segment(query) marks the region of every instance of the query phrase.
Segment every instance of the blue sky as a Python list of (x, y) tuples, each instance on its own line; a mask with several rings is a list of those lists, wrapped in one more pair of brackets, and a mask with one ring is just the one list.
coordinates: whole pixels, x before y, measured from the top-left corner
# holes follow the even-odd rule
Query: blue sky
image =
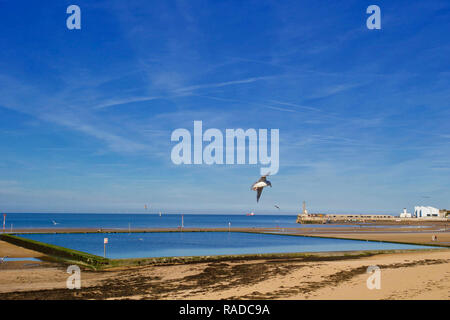
[[(418, 204), (450, 209), (450, 58), (450, 4), (446, 1), (145, 1), (0, 1), (0, 212), (144, 212), (144, 203), (153, 211), (196, 213), (271, 213), (277, 203), (284, 213), (297, 213), (305, 199), (312, 212), (397, 213)], [(202, 120), (204, 128), (280, 129), (280, 171), (270, 178), (274, 187), (264, 191), (259, 204), (250, 186), (259, 176), (259, 165), (175, 165), (170, 161), (172, 131), (178, 128), (193, 130), (193, 120)], [(81, 30), (67, 30), (66, 9), (71, 3), (81, 7)], [(381, 8), (381, 30), (368, 30), (366, 8), (375, 3)]]

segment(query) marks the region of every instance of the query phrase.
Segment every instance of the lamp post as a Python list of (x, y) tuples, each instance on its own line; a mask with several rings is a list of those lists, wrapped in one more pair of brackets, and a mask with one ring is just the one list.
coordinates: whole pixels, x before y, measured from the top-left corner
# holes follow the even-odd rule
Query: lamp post
[(106, 245), (108, 242), (108, 238), (104, 238), (104, 258), (106, 258)]

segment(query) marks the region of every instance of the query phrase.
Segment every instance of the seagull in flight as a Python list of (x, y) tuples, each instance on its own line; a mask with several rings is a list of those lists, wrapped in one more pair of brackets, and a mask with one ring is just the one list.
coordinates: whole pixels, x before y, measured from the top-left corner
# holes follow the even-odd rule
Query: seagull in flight
[(53, 225), (55, 225), (60, 224), (58, 223), (54, 220), (52, 220)]
[(4, 260), (9, 257), (7, 256), (2, 257), (4, 258), (0, 258), (0, 264), (3, 264), (5, 261)]
[(262, 191), (264, 187), (268, 186), (272, 187), (271, 182), (267, 180), (266, 179), (266, 178), (269, 174), (262, 176), (261, 177), (258, 181), (253, 184), (251, 188), (253, 191), (257, 191), (257, 202), (259, 201)]
[(279, 206), (275, 204), (274, 207), (278, 209), (279, 211), (280, 209), (280, 207)]

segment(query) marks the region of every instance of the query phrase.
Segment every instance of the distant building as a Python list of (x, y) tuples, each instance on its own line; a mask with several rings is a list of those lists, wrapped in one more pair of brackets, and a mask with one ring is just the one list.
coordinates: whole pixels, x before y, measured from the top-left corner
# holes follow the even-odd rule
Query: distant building
[(395, 216), (391, 215), (365, 214), (329, 214), (311, 213), (307, 213), (298, 214), (296, 223), (322, 223), (345, 222), (360, 222), (383, 221), (393, 221)]
[(412, 214), (407, 212), (407, 210), (408, 209), (404, 208), (402, 213), (400, 213), (400, 217), (403, 218), (412, 218)]
[(440, 211), (438, 208), (436, 208), (428, 206), (415, 206), (414, 209), (414, 216), (418, 218), (433, 218), (433, 217), (437, 218), (441, 217), (445, 217)]

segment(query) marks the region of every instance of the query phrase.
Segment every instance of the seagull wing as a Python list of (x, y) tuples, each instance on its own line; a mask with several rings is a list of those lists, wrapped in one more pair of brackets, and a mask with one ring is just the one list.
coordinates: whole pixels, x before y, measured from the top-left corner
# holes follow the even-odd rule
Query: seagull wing
[(257, 189), (257, 202), (258, 202), (262, 193), (263, 187), (261, 187)]

